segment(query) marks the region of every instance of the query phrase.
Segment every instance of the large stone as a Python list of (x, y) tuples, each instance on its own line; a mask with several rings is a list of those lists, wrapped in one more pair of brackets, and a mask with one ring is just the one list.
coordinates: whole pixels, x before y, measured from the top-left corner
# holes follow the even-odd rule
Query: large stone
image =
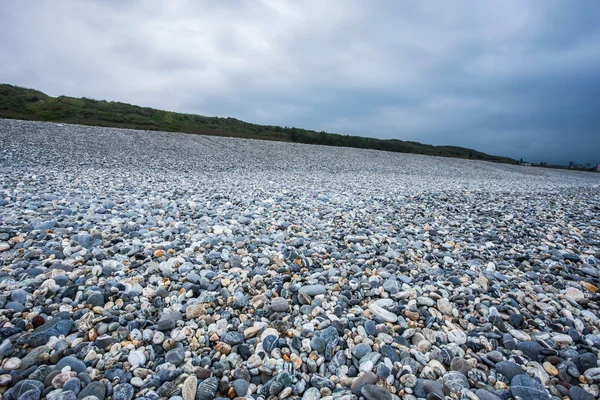
[(189, 375), (184, 382), (182, 389), (182, 397), (186, 400), (194, 400), (195, 398), (197, 393), (198, 381), (197, 377), (194, 375)]
[(99, 399), (104, 399), (106, 392), (106, 386), (101, 382), (95, 381), (97, 382), (92, 382), (86, 386), (80, 391), (78, 395), (78, 399), (82, 399), (89, 396), (94, 396)]
[(513, 397), (516, 398), (520, 398), (524, 400), (548, 400), (549, 396), (544, 387), (538, 380), (532, 378), (525, 374), (521, 374), (514, 377), (511, 382), (511, 386), (510, 390)]
[(271, 307), (273, 311), (278, 312), (283, 312), (288, 310), (289, 306), (287, 299), (280, 297), (276, 297), (271, 300)]
[(307, 285), (303, 286), (299, 289), (299, 293), (303, 293), (308, 295), (312, 297), (323, 294), (327, 291), (324, 285), (317, 284), (315, 285)]
[(202, 305), (188, 305), (186, 308), (186, 317), (189, 319), (193, 319), (206, 314), (206, 310), (204, 306)]
[(504, 376), (510, 381), (516, 376), (525, 373), (521, 366), (511, 361), (501, 361), (494, 366), (497, 372)]
[(379, 378), (373, 372), (368, 372), (356, 378), (352, 383), (351, 388), (351, 392), (357, 396), (363, 395), (361, 391), (362, 387), (368, 384), (375, 384)]
[(25, 370), (32, 366), (39, 365), (46, 362), (49, 356), (50, 348), (46, 346), (42, 346), (34, 349), (29, 352), (21, 361), (21, 369)]
[(594, 400), (595, 398), (596, 397), (584, 389), (578, 386), (572, 386), (569, 390), (569, 396), (571, 400)]
[(386, 310), (374, 303), (373, 303), (369, 305), (369, 309), (376, 315), (378, 316), (385, 321), (393, 323), (397, 321), (398, 318), (397, 315), (391, 312)]
[(219, 383), (219, 379), (215, 377), (211, 377), (206, 379), (199, 384), (196, 396), (196, 400), (213, 400), (217, 391)]
[(393, 400), (393, 396), (390, 392), (379, 386), (371, 384), (366, 384), (361, 389), (361, 394), (368, 400)]
[(452, 393), (458, 394), (464, 389), (469, 389), (470, 387), (466, 376), (459, 372), (449, 372), (443, 376), (443, 383), (446, 388)]
[[(134, 394), (134, 389), (132, 385), (128, 383), (122, 383), (114, 387), (113, 392), (113, 400), (130, 400), (133, 398)], [(191, 400), (189, 399), (184, 399), (187, 400)], [(190, 399), (194, 400), (194, 398)]]
[(516, 345), (517, 349), (523, 352), (523, 354), (530, 358), (530, 359), (535, 361), (540, 354), (543, 349), (543, 348), (539, 343), (530, 341), (528, 342), (523, 342), (519, 343)]
[(228, 331), (230, 332), (227, 332), (221, 337), (221, 341), (230, 345), (231, 346), (233, 346), (244, 343), (244, 335), (241, 333), (237, 331)]
[(575, 301), (577, 302), (581, 302), (585, 297), (582, 291), (576, 288), (572, 287), (568, 287), (565, 291), (565, 295), (571, 298)]
[(450, 315), (452, 315), (452, 311), (453, 309), (452, 305), (448, 299), (444, 298), (441, 298), (437, 300), (437, 307), (439, 311), (443, 314)]
[(52, 336), (68, 335), (74, 327), (74, 322), (68, 319), (54, 318), (35, 329), (35, 332), (44, 332)]
[(57, 364), (56, 364), (58, 369), (62, 369), (66, 366), (70, 366), (71, 370), (77, 373), (82, 373), (86, 371), (86, 366), (84, 362), (80, 360), (73, 356), (69, 356), (59, 360)]

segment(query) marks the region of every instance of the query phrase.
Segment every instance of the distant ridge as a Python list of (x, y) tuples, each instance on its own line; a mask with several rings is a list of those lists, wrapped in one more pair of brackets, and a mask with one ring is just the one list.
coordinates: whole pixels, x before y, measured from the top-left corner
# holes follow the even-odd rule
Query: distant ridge
[(348, 147), (372, 149), (396, 152), (482, 160), (514, 164), (520, 163), (512, 158), (491, 155), (468, 148), (452, 146), (434, 146), (411, 141), (404, 141), (393, 139), (380, 139), (315, 131), (297, 128), (254, 124), (231, 118), (210, 117), (172, 112), (137, 106), (124, 103), (63, 96), (51, 97), (39, 91), (6, 84), (0, 84), (0, 118), (60, 122), (87, 125), (176, 132), (209, 135), (260, 139)]

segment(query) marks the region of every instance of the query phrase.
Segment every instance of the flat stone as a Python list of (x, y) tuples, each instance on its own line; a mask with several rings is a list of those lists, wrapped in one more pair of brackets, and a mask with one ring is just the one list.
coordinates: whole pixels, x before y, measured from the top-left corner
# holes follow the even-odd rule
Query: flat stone
[(513, 397), (518, 397), (522, 399), (533, 400), (546, 400), (550, 397), (540, 382), (524, 374), (516, 375), (511, 381), (511, 385), (510, 390)]
[(366, 384), (361, 389), (361, 394), (368, 400), (393, 400), (393, 396), (390, 392), (379, 386), (371, 384)]
[(470, 387), (466, 376), (461, 373), (457, 372), (449, 372), (443, 376), (443, 383), (446, 388), (452, 393), (461, 393), (463, 389), (469, 389)]
[(452, 315), (453, 306), (452, 305), (447, 298), (441, 298), (437, 300), (437, 307), (439, 311), (443, 314), (450, 315)]
[(516, 376), (524, 373), (524, 370), (517, 364), (511, 361), (501, 361), (494, 366), (497, 372), (504, 376), (510, 381)]
[(375, 384), (378, 378), (377, 375), (371, 372), (367, 372), (357, 378), (352, 382), (351, 389), (352, 393), (358, 396), (362, 396), (362, 387), (368, 384)]
[(307, 285), (303, 286), (299, 289), (299, 293), (303, 293), (308, 295), (312, 297), (326, 293), (326, 289), (324, 285), (317, 284), (315, 285)]
[(526, 356), (533, 360), (536, 360), (539, 355), (540, 355), (543, 348), (539, 343), (535, 342), (521, 342), (523, 343), (518, 343), (516, 346), (518, 350), (522, 351)]
[(84, 387), (79, 393), (77, 397), (79, 399), (83, 399), (89, 396), (94, 396), (99, 399), (104, 399), (106, 392), (106, 387), (103, 383), (99, 382), (92, 382)]
[(217, 391), (219, 383), (218, 378), (214, 377), (210, 377), (201, 382), (198, 386), (197, 394), (196, 396), (196, 400), (213, 400)]
[(576, 288), (572, 287), (568, 287), (565, 291), (565, 295), (571, 298), (577, 302), (581, 302), (585, 297), (582, 291)]
[(373, 303), (369, 305), (369, 309), (375, 314), (384, 320), (384, 321), (393, 323), (397, 321), (398, 317), (393, 313), (386, 310), (380, 307), (377, 304)]
[(229, 345), (233, 346), (244, 343), (244, 335), (241, 333), (237, 331), (228, 331), (230, 332), (227, 332), (221, 337), (221, 341), (228, 344)]
[(232, 385), (234, 389), (237, 396), (240, 397), (246, 396), (247, 393), (249, 388), (249, 382), (248, 382), (243, 379), (237, 379), (232, 382)]
[[(134, 394), (134, 389), (132, 385), (128, 383), (122, 383), (114, 387), (113, 392), (113, 400), (130, 400), (133, 398)], [(184, 400), (194, 400), (192, 399), (187, 399)], [(194, 395), (195, 397), (195, 392)]]
[(271, 307), (273, 311), (278, 312), (283, 312), (288, 310), (289, 306), (288, 301), (284, 298), (278, 297), (271, 299)]
[[(182, 389), (182, 396), (184, 400), (195, 400), (198, 384), (198, 378), (194, 375), (190, 375), (185, 379)], [(240, 396), (239, 392), (237, 396)]]
[(59, 360), (57, 364), (56, 364), (58, 369), (62, 369), (66, 366), (70, 366), (71, 370), (77, 373), (82, 373), (86, 371), (86, 367), (84, 362), (80, 360), (73, 356), (69, 356)]
[(571, 386), (568, 393), (571, 400), (594, 400), (596, 397), (584, 389), (578, 386)]

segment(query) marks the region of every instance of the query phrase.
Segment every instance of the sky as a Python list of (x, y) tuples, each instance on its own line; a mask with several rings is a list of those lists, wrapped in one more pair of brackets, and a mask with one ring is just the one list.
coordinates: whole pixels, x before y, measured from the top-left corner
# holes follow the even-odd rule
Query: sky
[(600, 160), (600, 1), (507, 0), (489, 1), (356, 1), (352, 0), (144, 1), (22, 1), (0, 1), (0, 82), (35, 88), (53, 96), (62, 95), (119, 101), (173, 111), (234, 118), (256, 123), (297, 127), (347, 134), (416, 141), (438, 145), (456, 145), (533, 162), (595, 164)]

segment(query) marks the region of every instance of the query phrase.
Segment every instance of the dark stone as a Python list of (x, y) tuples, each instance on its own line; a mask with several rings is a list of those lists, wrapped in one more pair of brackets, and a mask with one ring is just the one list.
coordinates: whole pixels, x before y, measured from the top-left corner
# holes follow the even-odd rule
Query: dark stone
[(325, 353), (326, 345), (325, 341), (320, 337), (314, 335), (310, 342), (311, 346), (312, 349), (316, 351), (320, 354), (324, 354)]
[(522, 327), (524, 323), (525, 320), (522, 314), (511, 314), (509, 317), (509, 323), (516, 329), (518, 329)]
[(315, 375), (314, 374), (311, 378), (310, 382), (312, 386), (317, 388), (320, 389), (324, 387), (328, 387), (331, 391), (335, 389), (335, 385), (331, 380)]
[(372, 320), (368, 320), (364, 323), (364, 327), (366, 332), (369, 336), (373, 336), (376, 335), (376, 325)]
[(494, 394), (488, 391), (482, 389), (478, 389), (475, 393), (479, 398), (479, 400), (502, 400), (501, 398)]
[(66, 366), (70, 366), (71, 370), (77, 373), (81, 373), (86, 371), (86, 367), (83, 361), (80, 360), (73, 356), (67, 356), (69, 357), (62, 358), (56, 365), (59, 370), (65, 367)]
[(94, 343), (97, 347), (103, 350), (107, 349), (110, 345), (111, 346), (118, 341), (117, 340), (111, 336), (107, 335), (104, 335), (97, 338)]
[(514, 377), (511, 382), (510, 392), (514, 398), (518, 397), (524, 400), (548, 400), (549, 396), (539, 380), (534, 379), (525, 374), (521, 374)]
[(184, 361), (185, 357), (185, 353), (183, 349), (177, 348), (170, 350), (166, 353), (165, 357), (165, 361), (174, 365), (177, 366), (181, 365)]
[(521, 351), (528, 357), (532, 360), (536, 361), (541, 352), (543, 348), (540, 344), (536, 342), (529, 341), (527, 342), (521, 342), (516, 345), (516, 348)]
[(28, 345), (34, 348), (42, 346), (46, 344), (50, 340), (50, 336), (48, 333), (42, 332), (38, 332), (34, 333), (29, 337), (27, 341)]
[(357, 396), (361, 396), (362, 392), (361, 391), (362, 387), (368, 384), (372, 384), (376, 383), (378, 378), (375, 374), (371, 372), (367, 372), (353, 381), (351, 388), (352, 393)]
[(218, 387), (219, 383), (219, 379), (215, 377), (211, 377), (206, 379), (199, 383), (196, 396), (196, 400), (213, 400), (216, 394)]
[(237, 379), (233, 381), (232, 385), (234, 389), (237, 396), (242, 397), (246, 395), (248, 391), (249, 386), (249, 382), (243, 379)]
[(392, 400), (393, 398), (392, 394), (385, 389), (379, 386), (371, 384), (366, 384), (361, 389), (361, 394), (368, 400)]
[(503, 361), (496, 364), (495, 367), (497, 372), (504, 376), (510, 381), (516, 376), (524, 373), (523, 369), (517, 364), (511, 361)]
[(157, 394), (161, 397), (166, 398), (170, 398), (179, 394), (180, 394), (180, 390), (178, 386), (175, 382), (170, 381), (166, 381), (168, 382), (163, 383), (159, 389), (157, 390)]
[(13, 301), (9, 301), (11, 302), (6, 303), (3, 308), (5, 309), (14, 311), (19, 313), (24, 311), (25, 307), (23, 304)]
[(277, 346), (278, 341), (276, 337), (273, 335), (269, 335), (264, 338), (264, 339), (262, 344), (265, 351), (270, 354)]
[(103, 307), (105, 303), (104, 300), (104, 296), (99, 292), (94, 291), (96, 292), (91, 292), (87, 299), (87, 303), (94, 307), (98, 306), (99, 307)]
[[(422, 380), (422, 388), (426, 395), (433, 393), (439, 396), (440, 397), (444, 398), (443, 387), (439, 382), (431, 380)], [(417, 382), (419, 381), (418, 379)]]
[(569, 396), (571, 400), (594, 400), (595, 398), (594, 396), (582, 388), (578, 386), (571, 386), (571, 387), (568, 392)]
[(81, 389), (81, 382), (78, 378), (74, 377), (69, 379), (68, 379), (63, 386), (63, 390), (67, 391), (71, 391), (75, 394), (79, 393)]
[(120, 380), (122, 380), (122, 379), (125, 374), (125, 372), (122, 368), (112, 367), (104, 372), (104, 376), (108, 379), (110, 380), (114, 380), (116, 378)]
[(77, 397), (78, 399), (82, 399), (88, 396), (94, 396), (100, 399), (104, 399), (106, 394), (106, 386), (102, 383), (97, 381), (89, 384), (82, 389), (79, 393)]
[(452, 371), (456, 371), (459, 372), (465, 376), (467, 376), (469, 372), (472, 368), (470, 364), (465, 360), (464, 359), (459, 357), (456, 357), (452, 359), (450, 367)]
[(359, 344), (353, 347), (351, 352), (353, 356), (359, 359), (366, 355), (367, 353), (371, 352), (371, 348), (369, 345), (362, 343)]
[[(326, 344), (325, 352), (326, 360), (330, 360), (333, 354), (333, 350), (335, 346), (337, 346), (339, 339), (339, 334), (337, 329), (333, 326), (329, 326), (329, 327), (319, 332), (320, 337), (323, 339)], [(335, 325), (335, 321), (333, 324)]]
[(113, 394), (113, 400), (130, 400), (133, 398), (134, 394), (134, 389), (132, 385), (128, 383), (123, 383), (114, 387)]
[(469, 389), (470, 387), (466, 376), (460, 372), (449, 372), (443, 376), (444, 388), (448, 389), (449, 393), (453, 393), (457, 394), (461, 392), (463, 388)]
[(589, 369), (595, 367), (597, 363), (597, 357), (592, 353), (587, 353), (583, 354), (580, 354), (574, 357), (572, 361), (576, 366), (580, 373), (584, 374), (583, 373)]
[(41, 395), (40, 391), (36, 389), (31, 389), (21, 394), (18, 398), (18, 400), (39, 400)]
[(23, 394), (31, 390), (35, 390), (41, 393), (44, 389), (44, 383), (38, 381), (26, 379), (18, 382), (11, 388), (5, 392), (3, 396), (3, 400), (16, 400), (20, 398)]
[(283, 384), (277, 381), (272, 381), (271, 385), (268, 386), (269, 391), (268, 395), (269, 394), (272, 396), (276, 396), (284, 389)]
[(508, 350), (512, 350), (516, 349), (516, 343), (513, 337), (509, 334), (505, 334), (503, 337), (502, 341), (504, 348)]
[(63, 319), (55, 317), (55, 318), (49, 321), (35, 329), (35, 332), (44, 332), (51, 336), (69, 335), (74, 326), (74, 322), (69, 319)]
[(242, 333), (235, 331), (230, 331), (226, 333), (221, 337), (221, 341), (232, 346), (241, 344), (244, 342), (244, 338)]
[(400, 361), (400, 357), (398, 353), (392, 346), (385, 344), (381, 346), (380, 351), (381, 355), (385, 358), (389, 358), (392, 363), (395, 363)]
[(161, 319), (157, 324), (157, 330), (162, 331), (166, 331), (174, 329), (176, 325), (176, 321), (172, 319)]

